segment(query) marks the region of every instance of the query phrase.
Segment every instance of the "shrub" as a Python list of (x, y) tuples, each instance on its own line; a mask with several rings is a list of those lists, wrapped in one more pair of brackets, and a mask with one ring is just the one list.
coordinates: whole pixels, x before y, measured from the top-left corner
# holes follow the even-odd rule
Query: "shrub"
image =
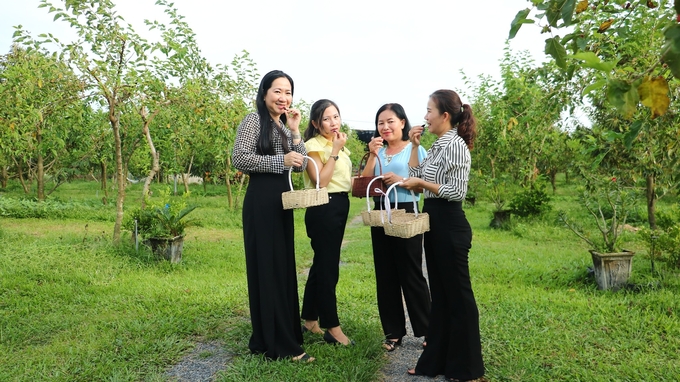
[(532, 188), (526, 188), (513, 196), (513, 197), (509, 204), (512, 214), (523, 217), (534, 216), (539, 215), (546, 211), (550, 210), (550, 197), (545, 190), (545, 185), (543, 184), (536, 183), (530, 187)]

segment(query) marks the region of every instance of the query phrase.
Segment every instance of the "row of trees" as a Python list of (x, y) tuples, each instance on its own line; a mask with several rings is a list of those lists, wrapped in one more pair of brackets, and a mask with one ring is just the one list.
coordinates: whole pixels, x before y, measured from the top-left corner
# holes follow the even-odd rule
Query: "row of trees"
[(148, 194), (149, 184), (162, 169), (169, 174), (195, 174), (219, 176), (226, 180), (230, 203), (233, 204), (228, 181), (234, 176), (229, 155), (238, 123), (249, 110), (256, 91), (257, 71), (247, 52), (236, 56), (230, 65), (212, 65), (202, 56), (193, 31), (173, 6), (165, 0), (156, 1), (167, 16), (168, 22), (146, 21), (148, 29), (159, 34), (157, 41), (147, 41), (117, 14), (112, 1), (68, 0), (62, 8), (46, 0), (42, 0), (40, 5), (75, 29), (79, 40), (65, 44), (50, 33), (34, 37), (18, 26), (14, 35), (15, 43), (8, 54), (0, 57), (0, 164), (4, 188), (9, 177), (8, 169), (14, 170), (28, 194), (27, 179), (36, 179), (37, 198), (42, 201), (51, 190), (45, 190), (45, 178), (49, 177), (53, 188), (76, 175), (86, 174), (101, 181), (106, 203), (108, 188), (106, 183), (112, 165), (117, 192), (114, 242), (120, 238), (127, 177), (130, 172), (147, 175), (144, 193)]
[[(234, 205), (230, 184), (234, 171), (229, 162), (236, 126), (251, 108), (258, 76), (253, 63), (245, 52), (228, 65), (210, 65), (201, 54), (193, 32), (170, 2), (158, 0), (167, 18), (166, 22), (146, 21), (149, 31), (158, 35), (156, 42), (144, 39), (117, 15), (112, 1), (66, 0), (63, 9), (45, 0), (40, 5), (75, 28), (79, 41), (64, 44), (50, 34), (32, 37), (19, 26), (11, 52), (0, 57), (0, 165), (5, 183), (10, 169), (29, 192), (28, 179), (36, 179), (38, 200), (50, 193), (44, 188), (47, 174), (52, 188), (78, 174), (100, 179), (104, 193), (112, 166), (117, 189), (114, 240), (119, 240), (127, 173), (146, 175), (145, 194), (151, 181), (159, 172), (219, 176), (226, 181), (230, 205)], [(547, 35), (546, 51), (554, 60), (538, 66), (524, 53), (515, 54), (506, 48), (499, 79), (487, 76), (466, 80), (475, 113), (480, 121), (480, 133), (473, 152), (474, 180), (485, 180), (499, 203), (510, 196), (500, 193), (506, 178), (530, 191), (544, 174), (554, 187), (556, 173), (602, 173), (630, 180), (645, 187), (650, 227), (655, 228), (655, 201), (678, 186), (678, 97), (676, 50), (680, 53), (680, 35), (673, 8), (669, 2), (621, 1), (531, 0), (533, 9), (520, 10), (511, 27), (510, 39), (526, 24), (535, 24)], [(577, 119), (564, 117), (583, 109), (593, 126), (585, 126)], [(353, 142), (352, 152), (360, 153), (359, 142)]]
[[(679, 1), (643, 1), (531, 0), (532, 7), (519, 11), (511, 26), (509, 37), (513, 38), (524, 24), (536, 24), (541, 32), (547, 34), (545, 52), (553, 59), (538, 67), (525, 55), (513, 55), (508, 50), (501, 64), (501, 80), (483, 76), (475, 82), (468, 79), (473, 88), (473, 105), (482, 127), (473, 157), (477, 172), (494, 188), (502, 177), (509, 177), (528, 189), (534, 188), (537, 174), (545, 174), (553, 183), (556, 172), (603, 174), (627, 180), (644, 188), (649, 224), (652, 229), (656, 228), (655, 208), (657, 200), (668, 193), (678, 191), (680, 125), (678, 118), (680, 91), (677, 80), (680, 76), (680, 48)], [(576, 109), (584, 111), (592, 126), (587, 126), (570, 117)]]

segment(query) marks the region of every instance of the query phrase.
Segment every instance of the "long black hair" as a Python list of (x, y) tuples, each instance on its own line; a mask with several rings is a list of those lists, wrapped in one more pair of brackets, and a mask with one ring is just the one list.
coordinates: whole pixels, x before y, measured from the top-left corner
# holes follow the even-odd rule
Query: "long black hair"
[(375, 119), (375, 126), (374, 137), (379, 137), (380, 135), (378, 128), (378, 123), (379, 115), (386, 110), (390, 110), (394, 112), (398, 119), (406, 121), (404, 127), (402, 131), (402, 140), (405, 141), (409, 140), (408, 134), (410, 130), (411, 126), (407, 116), (404, 109), (400, 104), (396, 103), (387, 103), (380, 107), (376, 114)]
[(316, 122), (317, 126), (321, 126), (323, 119), (323, 115), (326, 109), (331, 106), (334, 106), (340, 116), (340, 111), (336, 103), (330, 100), (326, 99), (320, 99), (315, 102), (312, 106), (310, 112), (310, 116), (308, 126), (304, 133), (304, 140), (306, 141), (310, 139), (319, 134), (319, 130), (314, 127), (313, 122)]
[[(262, 79), (259, 86), (256, 101), (257, 112), (260, 120), (260, 132), (257, 144), (257, 148), (262, 155), (275, 155), (275, 151), (272, 145), (272, 139), (271, 116), (265, 102), (266, 95), (275, 80), (283, 77), (287, 78), (291, 86), (291, 96), (293, 95), (294, 89), (294, 83), (292, 78), (287, 74), (279, 70), (272, 70), (265, 75)], [(287, 120), (285, 112), (280, 118), (284, 125)], [(286, 137), (282, 135), (282, 140), (286, 140)], [(285, 143), (283, 147), (288, 147)]]

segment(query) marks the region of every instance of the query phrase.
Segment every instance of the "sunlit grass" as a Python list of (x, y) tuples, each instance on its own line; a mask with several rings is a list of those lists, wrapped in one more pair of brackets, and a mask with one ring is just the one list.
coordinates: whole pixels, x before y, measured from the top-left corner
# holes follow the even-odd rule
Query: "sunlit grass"
[[(0, 381), (165, 380), (164, 372), (190, 350), (196, 340), (219, 339), (235, 357), (217, 380), (230, 381), (377, 381), (386, 359), (380, 345), (382, 337), (377, 310), (369, 229), (355, 219), (365, 206), (365, 199), (353, 199), (343, 250), (338, 296), (339, 316), (345, 332), (358, 343), (354, 348), (326, 346), (321, 337), (305, 333), (305, 350), (318, 358), (314, 363), (271, 362), (249, 354), (247, 344), (250, 333), (240, 211), (233, 212), (227, 207), (225, 186), (208, 186), (208, 196), (201, 196), (202, 186), (194, 186), (189, 202), (200, 206), (192, 215), (198, 224), (188, 228), (182, 263), (174, 264), (157, 260), (143, 245), (137, 253), (126, 232), (119, 248), (111, 245), (113, 221), (71, 218), (65, 219), (1, 218), (0, 227)], [(661, 275), (652, 275), (644, 244), (633, 232), (623, 236), (625, 246), (636, 251), (631, 281), (637, 287), (616, 292), (599, 292), (587, 268), (592, 265), (587, 246), (555, 220), (557, 208), (578, 211), (572, 186), (560, 185), (552, 211), (537, 220), (514, 219), (508, 230), (489, 229), (492, 205), (483, 201), (465, 209), (474, 231), (470, 263), (473, 286), (478, 303), (487, 376), (493, 381), (674, 381), (680, 373), (679, 272), (660, 263)], [(102, 196), (97, 183), (79, 182), (62, 186), (52, 198), (63, 203), (97, 205)], [(304, 210), (296, 211), (296, 251), (300, 293), (305, 281), (304, 271), (311, 263), (312, 254), (304, 225)], [(126, 208), (140, 205), (141, 184), (129, 188)], [(21, 188), (10, 187), (11, 192), (0, 193), (1, 198), (21, 198)], [(156, 191), (166, 186), (153, 184)]]

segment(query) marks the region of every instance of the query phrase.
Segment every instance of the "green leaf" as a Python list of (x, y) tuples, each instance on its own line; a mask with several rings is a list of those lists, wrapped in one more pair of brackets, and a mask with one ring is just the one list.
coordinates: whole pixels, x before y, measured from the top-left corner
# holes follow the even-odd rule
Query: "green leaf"
[(665, 51), (662, 57), (663, 63), (667, 64), (672, 73), (674, 77), (680, 79), (680, 51), (672, 47), (665, 46), (663, 50)]
[(583, 97), (594, 90), (597, 90), (602, 88), (607, 84), (607, 80), (603, 78), (603, 80), (598, 81), (588, 86), (583, 90), (582, 95)]
[(573, 77), (574, 73), (576, 69), (576, 65), (570, 65), (567, 70), (567, 76), (568, 80), (571, 80)]
[(530, 9), (526, 7), (526, 9), (519, 11), (512, 22), (510, 31), (508, 39), (514, 38), (519, 30), (522, 24), (530, 23), (534, 23), (534, 20), (527, 19), (528, 14), (530, 13)]
[(546, 43), (545, 48), (545, 53), (553, 57), (558, 67), (562, 69), (567, 69), (566, 56), (567, 58), (566, 50), (560, 42), (559, 35), (550, 39), (545, 40)]
[(548, 7), (546, 10), (546, 16), (548, 20), (550, 26), (557, 27), (557, 22), (561, 19), (562, 15), (562, 9), (564, 5), (567, 0), (551, 0), (548, 5)]
[(639, 96), (636, 88), (632, 86), (627, 81), (615, 80), (609, 80), (607, 84), (607, 99), (626, 119), (630, 119), (635, 111), (639, 100)]
[(631, 149), (633, 141), (635, 140), (639, 133), (641, 129), (642, 125), (642, 121), (639, 121), (639, 120), (632, 123), (630, 128), (628, 132), (626, 133), (624, 137), (624, 141), (625, 147), (629, 150)]
[(617, 62), (615, 61), (605, 62), (601, 61), (599, 57), (595, 53), (591, 52), (580, 52), (570, 56), (574, 58), (574, 59), (583, 60), (582, 67), (592, 68), (601, 71), (605, 72), (609, 72), (616, 66)]
[(563, 5), (561, 13), (562, 17), (562, 19), (564, 22), (564, 26), (569, 26), (572, 22), (572, 18), (574, 14), (576, 4), (576, 0), (566, 0)]
[(674, 24), (664, 30), (664, 36), (667, 43), (670, 42), (675, 46), (675, 48), (680, 50), (680, 24)]
[(663, 54), (661, 59), (669, 68), (672, 72), (673, 76), (680, 79), (680, 24), (676, 24), (664, 30), (665, 43), (662, 49)]

